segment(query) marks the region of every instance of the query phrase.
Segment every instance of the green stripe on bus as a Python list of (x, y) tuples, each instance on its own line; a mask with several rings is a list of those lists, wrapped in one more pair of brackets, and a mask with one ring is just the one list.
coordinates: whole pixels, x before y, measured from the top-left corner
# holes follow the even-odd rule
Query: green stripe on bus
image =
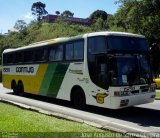
[(49, 64), (47, 70), (47, 71), (43, 80), (40, 90), (40, 95), (48, 96), (52, 97), (56, 97), (58, 93), (60, 87), (64, 78), (66, 72), (68, 68), (69, 64)]
[(57, 66), (57, 64), (48, 64), (48, 67), (46, 72), (42, 83), (40, 89), (40, 95), (42, 95), (46, 96), (47, 94), (47, 92), (48, 90), (52, 79)]
[(70, 64), (58, 64), (56, 68), (55, 72), (52, 78), (48, 91), (47, 96), (53, 97), (57, 97), (57, 95), (63, 80), (69, 65)]

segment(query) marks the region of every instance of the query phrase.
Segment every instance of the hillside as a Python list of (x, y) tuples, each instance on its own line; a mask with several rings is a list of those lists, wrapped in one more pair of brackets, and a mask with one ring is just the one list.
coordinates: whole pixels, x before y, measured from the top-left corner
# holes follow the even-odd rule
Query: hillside
[[(88, 32), (93, 32), (92, 27), (85, 26), (74, 24), (72, 24), (69, 22), (61, 20), (58, 20), (54, 23), (37, 23), (33, 22), (26, 28), (19, 33), (11, 33), (10, 35), (6, 36), (0, 36), (0, 52), (2, 53), (4, 49), (10, 48), (14, 48), (23, 46), (27, 45), (31, 43), (45, 40), (60, 37), (64, 37), (77, 35), (82, 34)], [(1, 59), (0, 57), (0, 61), (1, 63)]]

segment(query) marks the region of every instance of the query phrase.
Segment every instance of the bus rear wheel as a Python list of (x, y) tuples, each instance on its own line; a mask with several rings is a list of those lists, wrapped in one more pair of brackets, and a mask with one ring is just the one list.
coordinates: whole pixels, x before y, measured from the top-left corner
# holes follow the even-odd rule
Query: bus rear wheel
[(71, 97), (71, 100), (74, 106), (79, 109), (84, 109), (86, 105), (86, 100), (85, 95), (82, 89), (78, 88), (74, 90)]

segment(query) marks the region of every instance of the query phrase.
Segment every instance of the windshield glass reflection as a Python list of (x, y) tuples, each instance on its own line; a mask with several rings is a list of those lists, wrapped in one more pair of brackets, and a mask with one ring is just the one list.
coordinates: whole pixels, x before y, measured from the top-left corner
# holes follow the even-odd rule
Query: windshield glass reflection
[(138, 70), (138, 65), (136, 61), (136, 58), (132, 57), (118, 57), (117, 59), (118, 73), (119, 77), (118, 78), (118, 83), (119, 85), (123, 85), (136, 84), (138, 78), (137, 77), (138, 72), (137, 68)]
[(146, 57), (142, 55), (140, 56), (121, 56), (117, 57), (117, 66), (118, 70), (117, 83), (119, 85), (137, 85), (142, 84), (151, 83), (151, 71), (148, 62), (147, 58), (144, 58)]

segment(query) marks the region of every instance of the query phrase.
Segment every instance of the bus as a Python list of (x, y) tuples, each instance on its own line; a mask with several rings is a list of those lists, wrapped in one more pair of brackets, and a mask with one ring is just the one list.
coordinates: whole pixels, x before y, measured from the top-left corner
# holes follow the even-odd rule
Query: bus
[(149, 47), (146, 39), (144, 36), (130, 33), (112, 32), (104, 31), (106, 32), (95, 32), (71, 37), (67, 37), (47, 40), (31, 44), (23, 47), (12, 49), (6, 49), (3, 53), (3, 66), (2, 72), (3, 86), (6, 88), (13, 89), (13, 93), (17, 95), (23, 95), (24, 92), (27, 93), (55, 98), (64, 100), (71, 101), (76, 108), (83, 108), (87, 105), (91, 105), (101, 107), (113, 109), (118, 109), (141, 104), (153, 102), (155, 98), (155, 84), (153, 83), (152, 72), (149, 57)]

